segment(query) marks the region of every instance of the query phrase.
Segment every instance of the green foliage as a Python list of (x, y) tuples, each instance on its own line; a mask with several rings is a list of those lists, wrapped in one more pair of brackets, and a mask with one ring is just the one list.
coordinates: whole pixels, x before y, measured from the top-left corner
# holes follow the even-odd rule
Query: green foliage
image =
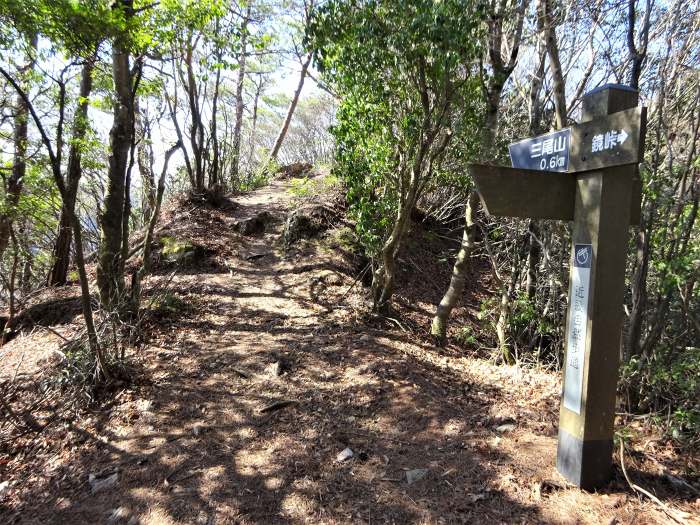
[[(176, 45), (181, 46), (185, 40), (190, 39), (197, 33), (201, 34), (208, 43), (213, 43), (219, 49), (229, 47), (237, 42), (237, 38), (228, 31), (216, 30), (217, 26), (215, 22), (226, 14), (227, 3), (222, 0), (165, 0), (159, 3), (158, 8), (152, 11), (151, 16), (152, 37), (151, 44), (157, 43), (161, 46)], [(199, 71), (202, 81), (217, 68), (232, 68), (231, 64), (223, 61), (222, 53), (208, 53), (202, 57), (200, 65), (205, 67)]]
[(176, 239), (176, 238), (168, 236), (164, 236), (159, 239), (162, 246), (162, 254), (169, 258), (177, 258), (185, 254), (194, 250), (194, 246), (189, 241)]
[(361, 254), (363, 250), (358, 241), (356, 231), (346, 226), (339, 227), (329, 230), (324, 240), (325, 244), (330, 248), (334, 250), (341, 250), (351, 254)]
[(296, 197), (303, 198), (313, 197), (319, 194), (325, 193), (338, 187), (342, 184), (336, 175), (329, 175), (321, 178), (312, 178), (306, 177), (294, 178), (290, 180), (291, 184), (290, 188), (287, 191)]
[(255, 171), (242, 178), (239, 184), (240, 191), (251, 191), (266, 186), (269, 182), (271, 169), (260, 168)]
[(166, 291), (166, 292), (156, 297), (150, 305), (150, 313), (161, 318), (166, 317), (174, 317), (181, 314), (192, 312), (194, 307), (191, 303), (181, 298), (181, 297), (170, 291)]
[(455, 337), (455, 341), (462, 347), (473, 348), (478, 346), (478, 337), (470, 325), (466, 325), (460, 328)]
[[(32, 285), (36, 284), (51, 264), (52, 254), (50, 250), (36, 248), (45, 245), (46, 239), (53, 239), (58, 225), (58, 213), (61, 203), (59, 195), (50, 173), (39, 156), (34, 162), (28, 162), (24, 182), (23, 189), (16, 206), (11, 207), (4, 193), (4, 185), (0, 184), (0, 213), (5, 214), (11, 218), (14, 224), (14, 230), (18, 240), (19, 256), (25, 260), (31, 260), (33, 269)], [(4, 268), (0, 267), (0, 272), (8, 271)]]
[(675, 438), (681, 440), (696, 439), (700, 434), (700, 347), (689, 347), (678, 353), (666, 348), (658, 350), (648, 359), (635, 356), (621, 367), (621, 380), (619, 386), (620, 391), (637, 400), (636, 404), (640, 410), (659, 412), (661, 421), (667, 420), (669, 433)]
[[(332, 131), (336, 139), (336, 163), (334, 172), (347, 186), (350, 215), (356, 222), (359, 237), (370, 255), (376, 256), (393, 223), (395, 212), (402, 198), (400, 177), (406, 177), (415, 159), (421, 159), (428, 126), (438, 132), (458, 125), (455, 115), (475, 115), (480, 93), (475, 77), (469, 72), (479, 52), (481, 12), (475, 2), (451, 0), (440, 2), (417, 0), (399, 3), (381, 0), (351, 3), (338, 0), (325, 3), (315, 17), (308, 38), (317, 52), (317, 64), (328, 80), (343, 97), (337, 115), (337, 122)], [(445, 93), (449, 93), (441, 108), (431, 108)], [(424, 190), (435, 180), (430, 180), (419, 189)]]
[(499, 313), (500, 303), (500, 298), (496, 295), (484, 298), (480, 303), (477, 318), (482, 326), (489, 328), (484, 332), (487, 336), (483, 343), (490, 346), (494, 346), (496, 335), (496, 325)]
[(343, 179), (348, 189), (347, 197), (350, 204), (350, 216), (356, 223), (358, 234), (369, 255), (376, 256), (392, 223), (392, 217), (397, 205), (397, 195), (393, 192), (387, 191), (387, 181), (396, 170), (392, 157), (393, 145), (385, 123), (389, 117), (383, 104), (370, 105), (351, 93), (342, 103), (337, 114), (337, 124), (332, 131), (336, 139), (336, 164), (332, 174)]
[(114, 35), (123, 21), (122, 9), (113, 9), (110, 2), (106, 0), (0, 0), (0, 16), (23, 35), (41, 34), (53, 42), (62, 46), (68, 54), (80, 55), (94, 50), (99, 41)]
[(556, 327), (552, 325), (548, 318), (543, 317), (537, 305), (528, 299), (526, 293), (521, 293), (511, 304), (511, 312), (509, 320), (511, 332), (518, 338), (524, 341), (530, 338), (535, 338), (539, 336), (548, 336), (556, 331)]

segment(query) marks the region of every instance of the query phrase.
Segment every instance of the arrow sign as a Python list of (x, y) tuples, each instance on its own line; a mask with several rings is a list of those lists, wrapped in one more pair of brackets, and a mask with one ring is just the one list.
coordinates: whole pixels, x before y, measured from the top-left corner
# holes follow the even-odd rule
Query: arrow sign
[(607, 167), (638, 163), (644, 145), (640, 137), (644, 136), (646, 117), (646, 108), (634, 108), (629, 110), (617, 112), (598, 119), (574, 125), (566, 129), (527, 139), (511, 144), (509, 150), (512, 166), (521, 169), (552, 172), (563, 172), (574, 173), (595, 170)]
[(642, 137), (644, 136), (646, 119), (646, 108), (634, 108), (628, 110), (617, 112), (601, 118), (575, 125), (571, 127), (571, 142), (569, 168), (569, 172), (578, 172), (595, 170), (608, 167), (639, 163), (644, 144)]

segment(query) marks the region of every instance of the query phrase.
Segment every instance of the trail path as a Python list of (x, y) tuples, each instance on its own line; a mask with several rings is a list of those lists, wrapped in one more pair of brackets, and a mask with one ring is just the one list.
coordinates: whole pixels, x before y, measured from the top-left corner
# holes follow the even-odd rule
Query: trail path
[[(278, 244), (281, 221), (262, 236), (243, 237), (231, 231), (232, 221), (265, 210), (282, 219), (293, 205), (288, 182), (276, 181), (269, 186), (235, 199), (238, 205), (222, 223), (210, 228), (208, 235), (229, 248), (222, 264), (210, 270), (177, 273), (171, 285), (174, 293), (193, 308), (167, 326), (158, 327), (140, 357), (151, 381), (124, 392), (114, 409), (102, 419), (80, 422), (69, 432), (83, 443), (56, 457), (55, 465), (26, 490), (21, 522), (46, 523), (399, 523), (609, 522), (640, 510), (601, 505), (599, 497), (565, 489), (540, 495), (541, 481), (557, 478), (553, 468), (558, 384), (553, 375), (488, 364), (450, 351), (439, 353), (416, 333), (373, 329), (360, 321), (355, 290), (340, 302), (354, 278), (338, 271), (338, 255), (319, 242), (310, 242), (285, 253)], [(116, 473), (116, 484), (92, 494), (88, 480), (89, 472), (105, 480)], [(338, 462), (337, 455), (349, 447), (352, 458)], [(284, 400), (291, 403), (277, 410), (263, 410)], [(166, 279), (165, 275), (151, 279), (151, 285)]]

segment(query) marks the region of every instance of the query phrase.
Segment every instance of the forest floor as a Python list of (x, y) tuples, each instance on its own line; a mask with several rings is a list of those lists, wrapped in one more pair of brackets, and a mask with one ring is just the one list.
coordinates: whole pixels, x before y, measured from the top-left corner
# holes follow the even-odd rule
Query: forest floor
[[(163, 269), (146, 282), (147, 290), (167, 289), (173, 309), (149, 322), (144, 343), (130, 353), (137, 379), (116, 390), (115, 400), (96, 409), (59, 417), (38, 436), (24, 435), (0, 455), (0, 523), (127, 523), (131, 524), (312, 523), (597, 523), (669, 523), (671, 519), (655, 503), (632, 492), (618, 467), (609, 486), (592, 494), (568, 485), (555, 471), (559, 374), (530, 368), (497, 365), (474, 352), (453, 345), (441, 350), (430, 344), (428, 329), (433, 308), (450, 277), (450, 263), (429, 250), (446, 250), (446, 245), (417, 226), (403, 254), (395, 312), (388, 318), (367, 317), (363, 284), (353, 285), (358, 271), (342, 242), (342, 225), (319, 238), (301, 241), (286, 250), (279, 241), (287, 212), (300, 206), (289, 180), (275, 180), (268, 186), (234, 198), (235, 205), (221, 211), (189, 205), (166, 213), (162, 232), (206, 246), (206, 257), (198, 265), (175, 272)], [(679, 477), (697, 468), (697, 458), (685, 456), (654, 433), (654, 429), (630, 428), (632, 446), (625, 459), (632, 481), (656, 493), (673, 514), (686, 523), (699, 523), (700, 501), (692, 487), (679, 486)], [(80, 324), (77, 318), (18, 336), (0, 350), (2, 380), (29, 381), (44, 376), (54, 348)], [(488, 271), (476, 265), (454, 325), (474, 324), (481, 299), (488, 293)], [(264, 210), (276, 219), (260, 236), (245, 236), (233, 231), (234, 222)], [(76, 296), (76, 287), (61, 293)]]

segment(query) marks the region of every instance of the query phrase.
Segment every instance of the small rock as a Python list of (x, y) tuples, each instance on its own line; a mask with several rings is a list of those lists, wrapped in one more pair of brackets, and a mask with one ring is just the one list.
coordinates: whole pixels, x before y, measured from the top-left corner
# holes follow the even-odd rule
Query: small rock
[(131, 513), (127, 507), (121, 506), (120, 507), (113, 509), (109, 512), (108, 523), (122, 523), (129, 522), (131, 515)]
[(140, 399), (136, 401), (135, 405), (138, 410), (142, 412), (147, 412), (152, 410), (153, 404), (151, 400), (141, 399)]
[(233, 230), (245, 235), (258, 235), (264, 233), (268, 224), (274, 221), (273, 215), (266, 211), (262, 211), (251, 217), (237, 221), (233, 225)]
[(0, 496), (1, 498), (10, 487), (10, 481), (4, 481), (0, 483)]
[(192, 431), (192, 433), (196, 436), (200, 435), (206, 431), (206, 426), (201, 423), (197, 423), (193, 426)]
[(245, 259), (250, 261), (260, 259), (264, 257), (270, 253), (252, 253), (245, 256)]
[(424, 478), (428, 473), (430, 469), (420, 468), (406, 471), (405, 476), (406, 474), (406, 480), (409, 485)]
[(299, 208), (292, 211), (287, 217), (282, 235), (285, 246), (289, 247), (292, 244), (301, 239), (309, 239), (315, 237), (328, 228), (333, 220), (335, 213), (331, 208), (321, 205), (311, 205), (303, 208)]
[(39, 366), (48, 368), (57, 367), (65, 363), (67, 359), (65, 355), (61, 352), (53, 348), (49, 353), (38, 360), (37, 363)]
[(561, 483), (557, 481), (553, 480), (543, 480), (534, 485), (534, 493), (537, 500), (556, 491), (565, 489), (565, 486)]
[(508, 424), (503, 424), (498, 426), (495, 430), (500, 433), (504, 433), (513, 431), (516, 427), (516, 425), (511, 423), (506, 423)]
[(345, 461), (353, 457), (354, 453), (353, 452), (350, 448), (346, 448), (339, 453), (338, 453), (336, 457), (336, 461), (341, 462)]
[(472, 503), (482, 500), (486, 498), (486, 494), (482, 493), (477, 493), (479, 494), (467, 494), (466, 497), (467, 502)]
[(279, 178), (298, 178), (304, 176), (308, 176), (313, 168), (313, 165), (309, 163), (299, 162), (294, 163), (282, 166), (277, 169), (276, 173)]
[(276, 361), (267, 367), (267, 371), (268, 375), (270, 375), (274, 377), (278, 377), (281, 376), (282, 372), (282, 365), (280, 361)]
[(116, 471), (110, 474), (96, 474), (90, 473), (88, 479), (91, 489), (92, 494), (98, 493), (98, 492), (112, 488), (117, 484), (118, 480), (118, 473)]

